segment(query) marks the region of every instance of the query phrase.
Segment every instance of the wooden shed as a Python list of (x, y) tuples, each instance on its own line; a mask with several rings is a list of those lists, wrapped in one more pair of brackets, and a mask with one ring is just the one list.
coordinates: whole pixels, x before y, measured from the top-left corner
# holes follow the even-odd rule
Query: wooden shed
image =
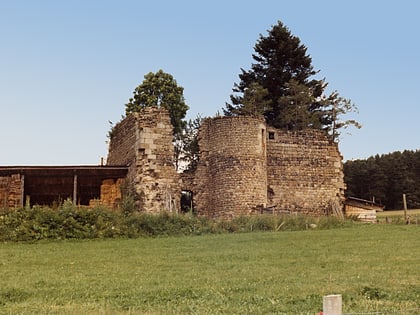
[(112, 206), (119, 197), (114, 186), (118, 186), (125, 177), (128, 171), (128, 167), (124, 166), (0, 166), (0, 208), (21, 207), (29, 202), (32, 205), (50, 205), (70, 198), (75, 204), (86, 205), (91, 204), (92, 200), (101, 200), (103, 204)]
[(347, 197), (344, 203), (344, 212), (346, 217), (357, 217), (360, 221), (365, 222), (372, 223), (376, 223), (376, 212), (381, 212), (384, 210), (384, 206), (380, 204), (376, 203), (372, 201), (361, 199), (353, 197)]

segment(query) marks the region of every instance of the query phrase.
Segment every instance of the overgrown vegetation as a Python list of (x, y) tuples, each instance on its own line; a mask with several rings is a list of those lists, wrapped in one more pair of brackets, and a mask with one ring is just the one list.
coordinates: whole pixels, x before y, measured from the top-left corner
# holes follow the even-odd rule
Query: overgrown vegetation
[(212, 219), (186, 214), (172, 214), (164, 212), (158, 215), (145, 214), (131, 211), (134, 200), (126, 197), (124, 202), (121, 206), (123, 211), (115, 211), (99, 206), (94, 208), (78, 207), (74, 205), (70, 201), (66, 201), (56, 209), (38, 206), (30, 207), (14, 210), (0, 210), (0, 241), (29, 241), (45, 239), (84, 239), (126, 237), (133, 238), (144, 236), (162, 236), (197, 235), (206, 234), (261, 231), (302, 230), (312, 228), (322, 229), (346, 226), (352, 224), (333, 217), (323, 217), (319, 218), (302, 216), (265, 216), (239, 217), (232, 220)]
[[(350, 228), (261, 233), (263, 232), (203, 235), (199, 237), (170, 237), (82, 241), (76, 240), (15, 243), (0, 243), (0, 313), (5, 314), (316, 314), (322, 310), (322, 296), (330, 294), (342, 293), (344, 313), (407, 314), (418, 314), (420, 306), (419, 266), (420, 262), (418, 228), (413, 225), (373, 225), (355, 224)], [(273, 228), (271, 221), (266, 218), (253, 223), (254, 232), (258, 225), (263, 229)], [(246, 220), (242, 218), (235, 223), (242, 227)], [(181, 220), (182, 216), (172, 218), (174, 225)], [(295, 218), (305, 227), (304, 218)], [(154, 219), (159, 222), (165, 217), (161, 216)]]

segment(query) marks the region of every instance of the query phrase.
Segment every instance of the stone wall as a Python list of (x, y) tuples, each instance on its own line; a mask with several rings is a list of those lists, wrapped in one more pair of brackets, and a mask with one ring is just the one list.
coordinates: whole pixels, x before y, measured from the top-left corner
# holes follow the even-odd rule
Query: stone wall
[(235, 216), (251, 214), (257, 212), (259, 207), (264, 207), (267, 200), (266, 140), (266, 127), (262, 119), (247, 117), (219, 117), (205, 120), (199, 131), (200, 160), (195, 175), (193, 191), (196, 210), (199, 214), (215, 217), (225, 217), (230, 218)]
[(268, 128), (267, 151), (268, 205), (273, 206), (275, 211), (285, 211), (319, 215), (326, 214), (333, 200), (343, 201), (345, 187), (342, 166), (342, 157), (339, 152), (337, 144), (330, 141), (328, 137), (323, 131), (315, 130), (309, 130), (294, 132), (281, 131), (273, 128)]
[(127, 177), (129, 181), (135, 188), (137, 194), (139, 210), (152, 213), (157, 213), (164, 210), (175, 211), (179, 210), (179, 202), (181, 193), (177, 174), (173, 163), (174, 153), (174, 149), (172, 144), (173, 134), (173, 129), (168, 111), (163, 108), (147, 107), (140, 112), (131, 114), (126, 118), (115, 126), (113, 130), (108, 153), (107, 165), (125, 165), (129, 166), (129, 171)]
[(219, 117), (206, 119), (200, 128), (199, 135), (200, 158), (195, 173), (182, 174), (180, 182), (173, 163), (172, 127), (168, 112), (161, 108), (144, 108), (140, 113), (131, 114), (114, 128), (109, 150), (108, 165), (129, 165), (128, 179), (134, 186), (139, 199), (138, 203), (139, 209), (153, 214), (165, 210), (178, 210), (181, 193), (181, 189), (192, 191), (196, 213), (207, 216), (230, 218), (241, 215), (255, 214), (270, 210), (271, 213), (289, 212), (316, 215), (326, 214), (332, 202), (343, 201), (345, 185), (343, 180), (342, 159), (336, 143), (331, 142), (323, 131), (311, 130), (296, 132), (281, 131), (267, 126), (262, 118), (250, 117)]
[(115, 126), (113, 127), (110, 140), (107, 161), (107, 165), (125, 166), (129, 166), (129, 170), (127, 176), (133, 182), (135, 175), (135, 170), (137, 155), (136, 148), (138, 141), (138, 113), (129, 115)]
[(193, 190), (195, 209), (198, 214), (214, 217), (222, 217), (229, 218), (241, 215), (255, 214), (264, 212), (275, 213), (298, 213), (314, 215), (327, 214), (333, 201), (343, 201), (345, 187), (342, 168), (342, 159), (336, 143), (331, 142), (323, 131), (311, 130), (296, 132), (289, 132), (267, 127), (262, 119), (250, 117), (218, 117), (205, 120), (200, 129), (199, 135), (200, 159), (192, 181), (191, 174), (183, 177), (183, 190)]
[(22, 196), (22, 183), (20, 174), (13, 174), (9, 176), (0, 176), (0, 208), (11, 208), (20, 207), (23, 205)]

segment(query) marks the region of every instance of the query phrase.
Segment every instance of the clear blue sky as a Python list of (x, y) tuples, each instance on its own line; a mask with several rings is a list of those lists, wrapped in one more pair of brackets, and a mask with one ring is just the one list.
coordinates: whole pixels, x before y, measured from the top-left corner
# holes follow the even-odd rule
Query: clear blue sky
[(420, 1), (415, 0), (291, 1), (274, 0), (244, 1), (213, 0), (209, 1), (139, 1), (77, 0), (67, 1), (45, 0), (0, 0), (0, 165), (43, 165), (96, 164), (107, 154), (106, 135), (109, 129), (108, 121), (117, 122), (124, 113), (124, 106), (146, 73), (161, 69), (171, 74), (184, 89), (184, 95), (190, 108), (188, 116), (193, 119), (198, 112), (210, 117), (223, 108), (240, 73), (240, 68), (249, 69), (252, 62), (253, 47), (260, 36), (280, 19), (306, 46), (320, 77), (325, 77), (331, 90), (338, 90), (342, 96), (352, 99), (361, 111), (356, 118), (364, 127), (341, 137), (340, 149), (345, 159), (366, 158), (372, 155), (407, 149), (412, 150), (420, 149), (420, 101), (418, 97), (420, 65)]

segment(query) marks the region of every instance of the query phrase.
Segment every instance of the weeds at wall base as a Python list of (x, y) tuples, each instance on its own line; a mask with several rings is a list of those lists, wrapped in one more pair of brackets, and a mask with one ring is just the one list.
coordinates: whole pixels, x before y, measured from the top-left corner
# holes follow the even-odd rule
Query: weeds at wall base
[(292, 231), (310, 229), (326, 229), (350, 226), (355, 223), (341, 220), (334, 217), (279, 216), (266, 215), (254, 216), (242, 216), (231, 220), (215, 219), (187, 214), (171, 214), (166, 212), (156, 215), (133, 212), (135, 213), (118, 212), (99, 206), (92, 208), (74, 206), (70, 201), (66, 201), (56, 208), (36, 206), (18, 209), (0, 210), (0, 241), (33, 241), (45, 239), (87, 239), (125, 237), (129, 238), (144, 237), (194, 235), (228, 233), (243, 233), (257, 231)]

